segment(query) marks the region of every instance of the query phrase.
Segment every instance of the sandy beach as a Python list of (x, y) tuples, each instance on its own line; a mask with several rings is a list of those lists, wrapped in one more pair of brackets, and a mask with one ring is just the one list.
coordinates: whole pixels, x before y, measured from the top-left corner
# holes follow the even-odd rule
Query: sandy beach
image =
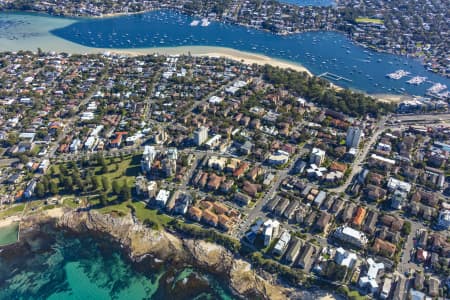
[[(25, 22), (14, 29), (20, 32), (26, 32), (33, 33), (28, 36), (15, 39), (0, 36), (0, 51), (17, 51), (24, 50), (37, 51), (38, 47), (45, 51), (51, 51), (78, 54), (113, 53), (128, 55), (132, 56), (137, 55), (146, 55), (150, 54), (171, 55), (181, 54), (197, 56), (222, 57), (239, 61), (246, 64), (270, 65), (282, 68), (289, 68), (296, 71), (305, 72), (312, 76), (312, 72), (300, 64), (293, 62), (269, 57), (264, 55), (236, 50), (231, 48), (208, 46), (190, 46), (123, 49), (92, 48), (73, 43), (58, 37), (50, 33), (51, 30), (69, 25), (77, 21), (73, 19), (54, 18), (43, 15), (25, 16), (14, 16), (14, 18), (26, 21), (31, 17), (34, 22)], [(380, 101), (393, 103), (397, 103), (404, 99), (401, 95), (381, 94), (379, 95), (369, 95)], [(331, 83), (334, 88), (341, 89), (338, 85)], [(117, 16), (117, 14), (110, 16), (105, 15), (101, 17), (110, 17)], [(10, 35), (15, 35), (12, 31)]]
[(135, 55), (158, 54), (163, 55), (174, 55), (181, 54), (197, 56), (222, 57), (242, 62), (246, 64), (254, 64), (263, 65), (267, 64), (283, 68), (290, 68), (296, 71), (307, 72), (310, 76), (314, 75), (310, 71), (303, 66), (299, 64), (278, 59), (271, 58), (267, 56), (237, 50), (229, 48), (204, 46), (185, 46), (181, 47), (150, 48), (126, 49), (113, 49), (89, 48), (90, 51), (105, 52), (128, 55), (132, 56)]
[(375, 98), (380, 101), (389, 103), (393, 103), (395, 104), (401, 102), (401, 101), (410, 100), (412, 99), (412, 97), (408, 95), (404, 95), (386, 94), (371, 94), (370, 96), (374, 97)]

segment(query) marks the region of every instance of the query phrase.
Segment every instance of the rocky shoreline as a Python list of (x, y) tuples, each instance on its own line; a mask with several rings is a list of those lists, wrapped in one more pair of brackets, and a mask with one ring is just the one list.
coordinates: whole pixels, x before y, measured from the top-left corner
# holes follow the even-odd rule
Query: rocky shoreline
[(252, 267), (250, 263), (237, 256), (222, 246), (217, 244), (198, 239), (186, 238), (180, 235), (163, 230), (156, 230), (149, 228), (138, 222), (130, 215), (120, 217), (109, 214), (103, 214), (96, 211), (64, 211), (60, 209), (55, 209), (44, 214), (26, 216), (21, 223), (21, 228), (24, 232), (38, 230), (50, 222), (59, 229), (78, 234), (98, 235), (102, 237), (109, 237), (115, 242), (121, 245), (129, 259), (141, 269), (144, 269), (158, 263), (173, 266), (191, 266), (224, 279), (232, 293), (236, 296), (243, 299), (329, 299), (336, 299), (336, 296), (329, 295), (326, 291), (308, 291), (296, 289), (279, 283), (272, 275)]
[(301, 295), (302, 293), (271, 282), (266, 278), (261, 277), (251, 266), (248, 262), (236, 257), (229, 251), (222, 246), (209, 242), (181, 237), (163, 230), (154, 230), (134, 221), (131, 215), (123, 217), (118, 217), (93, 211), (85, 212), (69, 211), (64, 213), (28, 217), (22, 221), (22, 229), (27, 231), (37, 229), (42, 225), (50, 221), (54, 222), (58, 228), (81, 234), (89, 233), (107, 235), (120, 244), (133, 262), (138, 263), (147, 263), (156, 261), (174, 265), (191, 265), (210, 273), (224, 278), (233, 294), (244, 299), (304, 299)]

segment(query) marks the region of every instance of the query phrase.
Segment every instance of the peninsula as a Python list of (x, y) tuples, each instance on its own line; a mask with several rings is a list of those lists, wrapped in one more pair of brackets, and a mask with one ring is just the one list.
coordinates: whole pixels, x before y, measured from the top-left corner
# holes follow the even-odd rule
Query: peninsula
[[(220, 270), (234, 293), (242, 297), (291, 298), (311, 285), (330, 288), (350, 298), (406, 299), (409, 295), (448, 297), (450, 206), (448, 200), (450, 188), (445, 176), (449, 169), (450, 116), (445, 102), (407, 101), (396, 105), (378, 101), (366, 95), (346, 89), (336, 89), (327, 81), (304, 72), (258, 64), (251, 65), (227, 58), (181, 55), (76, 54), (19, 51), (0, 53), (1, 151), (0, 216), (14, 224), (18, 219), (25, 234), (46, 215), (56, 218), (58, 226), (73, 232), (105, 233), (121, 244), (139, 266), (139, 260), (151, 254), (156, 260), (186, 261), (203, 270)], [(0, 255), (12, 255), (15, 245), (8, 245)], [(11, 271), (0, 284), (17, 274)], [(30, 241), (30, 250), (40, 243)]]

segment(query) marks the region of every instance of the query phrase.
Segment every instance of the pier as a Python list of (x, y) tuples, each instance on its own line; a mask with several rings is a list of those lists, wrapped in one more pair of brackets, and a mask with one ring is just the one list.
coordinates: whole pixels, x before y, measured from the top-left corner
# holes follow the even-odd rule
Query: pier
[(326, 72), (319, 75), (317, 76), (323, 78), (330, 80), (337, 81), (345, 81), (351, 83), (352, 81), (352, 80), (342, 76), (329, 72)]

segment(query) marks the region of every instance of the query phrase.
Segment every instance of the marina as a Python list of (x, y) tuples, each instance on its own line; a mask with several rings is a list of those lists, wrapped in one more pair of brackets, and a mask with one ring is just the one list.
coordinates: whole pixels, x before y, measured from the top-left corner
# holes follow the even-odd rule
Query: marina
[[(89, 19), (72, 19), (42, 16), (34, 14), (2, 13), (0, 25), (0, 49), (9, 51), (24, 47), (25, 43), (30, 50), (35, 50), (39, 47), (43, 49), (66, 51), (74, 51), (81, 53), (98, 48), (102, 51), (117, 49), (152, 53), (152, 48), (165, 48), (182, 47), (185, 54), (189, 51), (188, 47), (195, 49), (210, 49), (209, 53), (214, 53), (214, 47), (227, 48), (263, 55), (288, 62), (302, 65), (315, 75), (329, 73), (321, 76), (339, 85), (370, 93), (424, 95), (434, 83), (441, 83), (450, 86), (450, 80), (426, 70), (419, 61), (411, 58), (383, 53), (374, 52), (352, 43), (345, 35), (335, 32), (320, 31), (281, 36), (241, 26), (203, 20), (172, 11), (164, 10), (134, 15), (127, 15), (111, 18)], [(411, 84), (403, 80), (394, 80), (385, 75), (401, 70), (415, 76), (425, 77), (428, 79), (420, 84)], [(46, 33), (42, 28), (50, 28)], [(404, 74), (399, 78), (408, 76)]]

